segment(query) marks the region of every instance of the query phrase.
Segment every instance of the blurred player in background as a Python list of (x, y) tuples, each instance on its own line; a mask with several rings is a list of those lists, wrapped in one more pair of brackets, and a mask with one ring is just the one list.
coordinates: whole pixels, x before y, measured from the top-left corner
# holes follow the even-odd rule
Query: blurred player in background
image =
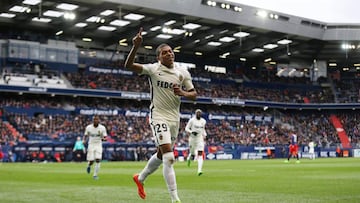
[(136, 53), (142, 43), (142, 27), (133, 39), (133, 45), (127, 58), (125, 63), (125, 67), (139, 74), (148, 76), (150, 85), (151, 100), (149, 121), (155, 139), (155, 143), (157, 147), (157, 152), (150, 158), (145, 167), (140, 174), (134, 174), (133, 179), (138, 188), (138, 194), (144, 200), (146, 196), (143, 185), (147, 177), (158, 169), (163, 162), (163, 175), (172, 200), (172, 202), (181, 202), (178, 196), (175, 172), (173, 166), (175, 159), (173, 151), (174, 144), (177, 138), (180, 124), (180, 110), (181, 96), (195, 101), (197, 94), (193, 86), (191, 75), (186, 69), (180, 68), (174, 65), (174, 53), (171, 47), (166, 44), (159, 45), (156, 50), (156, 54), (158, 62), (153, 64), (142, 64), (134, 63)]
[(315, 157), (315, 150), (314, 152), (315, 148), (314, 150), (315, 146), (315, 144), (312, 140), (308, 143), (309, 151), (310, 159), (313, 159), (314, 161)]
[(205, 128), (206, 124), (206, 120), (205, 119), (201, 117), (202, 113), (203, 112), (199, 109), (198, 108), (195, 112), (195, 116), (189, 119), (185, 128), (185, 130), (189, 135), (189, 144), (190, 152), (188, 157), (187, 158), (187, 165), (190, 167), (191, 160), (194, 160), (195, 156), (197, 157), (198, 166), (198, 170), (197, 173), (199, 176), (203, 174), (202, 168), (203, 164), (204, 139), (207, 136)]
[(284, 162), (289, 162), (290, 158), (292, 157), (296, 157), (297, 160), (296, 163), (300, 163), (299, 157), (298, 154), (297, 136), (295, 133), (295, 131), (291, 130), (290, 133), (290, 139), (289, 152), (287, 160)]
[(98, 115), (94, 115), (96, 116), (93, 116), (93, 123), (86, 126), (86, 127), (83, 139), (83, 144), (84, 142), (85, 144), (88, 139), (87, 159), (88, 163), (87, 168), (87, 173), (90, 173), (91, 169), (91, 165), (92, 166), (95, 160), (95, 164), (93, 176), (94, 180), (98, 180), (98, 175), (100, 168), (100, 164), (102, 157), (102, 152), (103, 150), (102, 145), (102, 141), (105, 141), (107, 136), (107, 132), (105, 127), (101, 123), (100, 125), (100, 120)]

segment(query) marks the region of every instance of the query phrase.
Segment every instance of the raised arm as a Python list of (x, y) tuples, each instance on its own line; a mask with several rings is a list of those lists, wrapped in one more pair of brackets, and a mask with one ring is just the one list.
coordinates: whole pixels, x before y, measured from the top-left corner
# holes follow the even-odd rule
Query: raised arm
[(139, 30), (139, 31), (135, 37), (134, 36), (133, 41), (132, 39), (133, 45), (129, 53), (125, 62), (125, 67), (130, 70), (137, 73), (141, 73), (143, 68), (143, 67), (141, 64), (135, 63), (134, 62), (137, 51), (140, 46), (141, 46), (142, 42), (142, 33), (143, 29), (142, 26)]

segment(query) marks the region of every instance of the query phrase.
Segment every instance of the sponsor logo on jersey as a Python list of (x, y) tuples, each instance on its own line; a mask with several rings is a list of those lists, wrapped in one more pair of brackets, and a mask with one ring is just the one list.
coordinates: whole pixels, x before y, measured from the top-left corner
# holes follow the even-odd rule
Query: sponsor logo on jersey
[(157, 86), (163, 88), (172, 88), (173, 87), (173, 83), (168, 82), (164, 81), (157, 81)]

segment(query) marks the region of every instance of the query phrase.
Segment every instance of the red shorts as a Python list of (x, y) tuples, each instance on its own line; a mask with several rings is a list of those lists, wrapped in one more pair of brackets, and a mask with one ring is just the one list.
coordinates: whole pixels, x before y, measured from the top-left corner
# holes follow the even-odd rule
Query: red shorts
[(291, 144), (289, 148), (290, 154), (294, 155), (298, 154), (298, 145), (296, 144)]

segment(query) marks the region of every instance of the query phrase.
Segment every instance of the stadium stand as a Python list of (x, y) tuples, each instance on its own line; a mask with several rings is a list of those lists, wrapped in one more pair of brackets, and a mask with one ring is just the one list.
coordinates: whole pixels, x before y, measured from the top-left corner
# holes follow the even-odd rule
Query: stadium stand
[[(0, 80), (1, 101), (0, 106), (2, 110), (1, 123), (1, 145), (8, 146), (12, 154), (17, 155), (16, 161), (41, 161), (45, 159), (55, 161), (71, 161), (70, 149), (77, 136), (82, 136), (86, 124), (90, 122), (92, 115), (99, 114), (110, 135), (107, 141), (106, 157), (110, 160), (125, 160), (146, 159), (154, 146), (150, 129), (146, 124), (150, 97), (148, 81), (145, 77), (135, 75), (124, 69), (122, 59), (112, 61), (101, 59), (77, 58), (67, 64), (61, 63), (49, 63), (8, 57), (1, 66), (2, 76)], [(261, 150), (272, 146), (279, 158), (283, 148), (287, 146), (290, 130), (296, 129), (300, 144), (304, 146), (311, 140), (315, 141), (318, 147), (331, 151), (340, 146), (344, 148), (354, 148), (359, 146), (359, 125), (355, 122), (360, 118), (357, 114), (359, 97), (358, 88), (359, 84), (358, 75), (344, 74), (340, 77), (330, 72), (328, 78), (321, 77), (314, 81), (307, 77), (291, 77), (279, 75), (275, 70), (255, 71), (241, 71), (229, 68), (227, 74), (214, 72), (198, 67), (190, 69), (199, 97), (196, 103), (185, 100), (181, 110), (182, 117), (177, 146), (181, 151), (187, 149), (187, 137), (184, 131), (185, 123), (195, 108), (202, 108), (208, 121), (207, 153), (211, 155), (214, 147), (223, 153), (231, 153), (233, 157), (242, 158), (242, 150), (250, 150), (255, 156), (262, 156), (261, 152), (257, 155), (255, 148), (260, 146)], [(346, 136), (338, 135), (338, 128), (344, 128)], [(67, 51), (74, 51), (65, 44), (62, 48)], [(48, 46), (56, 46), (56, 43), (48, 40)], [(339, 122), (335, 125), (332, 118), (337, 117)], [(26, 43), (21, 40), (16, 40), (17, 44)], [(3, 147), (4, 152), (8, 154), (8, 148)], [(29, 151), (30, 145), (36, 147)], [(79, 68), (80, 64), (85, 65)]]
[[(112, 143), (152, 145), (154, 144), (150, 130), (146, 124), (147, 105), (142, 102), (117, 99), (106, 100), (97, 98), (62, 96), (37, 96), (31, 94), (24, 96), (13, 93), (5, 93), (2, 97), (1, 107), (4, 111), (2, 126), (5, 126), (7, 122), (16, 128), (18, 135), (13, 137), (14, 133), (10, 128), (6, 127), (6, 131), (2, 131), (2, 143), (10, 142), (14, 144), (21, 143), (67, 143), (70, 147), (77, 137), (83, 135), (85, 124), (91, 122), (91, 115), (81, 114), (79, 109), (97, 108), (106, 112), (110, 109), (117, 109), (118, 115), (102, 115), (101, 119), (110, 134), (108, 143)], [(200, 105), (196, 106), (205, 110), (208, 122), (207, 130), (208, 130), (207, 146), (287, 146), (289, 130), (293, 128), (298, 129), (299, 143), (306, 144), (310, 139), (314, 139), (318, 146), (326, 148), (336, 147), (340, 142), (335, 129), (330, 123), (330, 113), (314, 111), (298, 112), (292, 112), (280, 110), (265, 111), (259, 108), (239, 108), (232, 106)], [(333, 112), (347, 124), (345, 129), (350, 132), (351, 142), (354, 146), (359, 145), (359, 126), (355, 121), (359, 116), (355, 113), (341, 113)], [(195, 108), (190, 104), (185, 104), (182, 111), (185, 116), (182, 119), (178, 140), (178, 147), (186, 147), (187, 137), (184, 131), (184, 127), (188, 117)]]

